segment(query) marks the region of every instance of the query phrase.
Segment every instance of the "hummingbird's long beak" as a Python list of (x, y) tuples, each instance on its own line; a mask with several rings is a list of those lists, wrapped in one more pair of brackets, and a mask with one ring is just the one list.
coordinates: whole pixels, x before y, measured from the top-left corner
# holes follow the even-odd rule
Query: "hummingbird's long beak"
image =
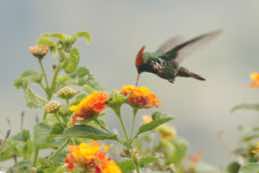
[(134, 85), (138, 86), (139, 81), (140, 77), (140, 73), (138, 73), (137, 76), (136, 80), (136, 84)]

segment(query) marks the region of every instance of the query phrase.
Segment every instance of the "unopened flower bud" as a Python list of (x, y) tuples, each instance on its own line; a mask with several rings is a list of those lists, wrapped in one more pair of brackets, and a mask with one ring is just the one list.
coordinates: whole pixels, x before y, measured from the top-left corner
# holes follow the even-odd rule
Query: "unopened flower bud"
[(57, 95), (62, 98), (65, 99), (69, 99), (76, 95), (77, 93), (78, 92), (74, 89), (70, 87), (67, 86), (62, 88), (58, 91)]
[(145, 124), (149, 123), (153, 121), (152, 116), (148, 115), (145, 115), (141, 118), (143, 118), (144, 125)]
[(61, 106), (61, 104), (57, 101), (52, 100), (54, 101), (49, 101), (45, 106), (45, 112), (48, 113), (56, 113), (59, 109)]
[(176, 137), (176, 131), (174, 127), (171, 127), (166, 125), (162, 125), (160, 126), (156, 129), (160, 135), (161, 138), (167, 140), (174, 140)]
[(49, 49), (48, 46), (44, 45), (37, 45), (29, 47), (29, 50), (32, 55), (40, 59), (41, 59), (47, 54)]
[(36, 167), (32, 167), (31, 169), (31, 173), (37, 173), (37, 168)]

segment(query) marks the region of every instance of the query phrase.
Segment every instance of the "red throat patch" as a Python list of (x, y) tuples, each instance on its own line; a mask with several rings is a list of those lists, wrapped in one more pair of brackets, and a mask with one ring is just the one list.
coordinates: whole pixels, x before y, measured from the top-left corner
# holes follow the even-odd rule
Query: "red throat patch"
[(143, 46), (139, 51), (137, 55), (136, 54), (136, 58), (135, 63), (136, 67), (141, 65), (142, 63), (143, 65), (143, 59), (145, 46)]

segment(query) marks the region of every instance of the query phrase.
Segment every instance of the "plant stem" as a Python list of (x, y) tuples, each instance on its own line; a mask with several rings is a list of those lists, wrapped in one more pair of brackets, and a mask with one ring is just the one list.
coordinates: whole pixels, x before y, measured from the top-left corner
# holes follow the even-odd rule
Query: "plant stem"
[(98, 119), (94, 119), (94, 120), (98, 125), (98, 126), (107, 132), (112, 134), (112, 132), (103, 125), (100, 123)]
[(36, 145), (33, 157), (33, 166), (36, 166), (37, 161), (39, 153), (39, 150), (37, 146)]
[(131, 138), (133, 138), (134, 130), (135, 129), (136, 117), (138, 110), (139, 109), (133, 108), (133, 116), (131, 126), (131, 135), (130, 133)]
[(137, 173), (140, 173), (140, 169), (138, 161), (136, 157), (132, 151), (131, 154), (131, 158), (135, 166)]
[(45, 73), (45, 69), (42, 62), (42, 59), (38, 59), (40, 66), (43, 76), (43, 77), (45, 81), (46, 87), (47, 90), (49, 87), (46, 71)]
[(66, 126), (64, 121), (60, 119), (59, 114), (60, 113), (55, 113), (54, 115), (58, 122), (64, 127)]
[[(132, 149), (132, 141), (133, 143), (132, 139), (129, 138), (126, 128), (121, 116), (120, 108), (114, 108), (114, 112), (115, 112), (119, 120), (120, 124), (120, 125), (122, 128), (124, 136), (126, 139), (126, 145), (124, 144), (125, 148), (126, 146), (128, 150), (129, 148), (130, 154), (130, 156), (135, 166), (135, 168), (137, 172), (138, 173), (140, 173), (140, 169), (139, 165), (138, 160), (135, 155), (133, 150)], [(137, 109), (134, 109), (133, 113), (134, 123), (135, 125), (135, 118), (137, 113)]]
[(64, 145), (62, 145), (57, 149), (55, 153), (51, 154), (48, 158), (48, 159), (52, 159), (56, 157), (58, 153), (60, 153), (66, 146), (69, 142), (69, 139), (68, 139), (62, 144)]
[(124, 135), (125, 139), (126, 137), (127, 143), (129, 141), (129, 137), (124, 123), (121, 117), (121, 114), (120, 109), (117, 109), (113, 111), (116, 113), (116, 114), (119, 120), (120, 124), (120, 125), (122, 128)]
[(50, 99), (55, 91), (56, 87), (56, 82), (58, 75), (59, 71), (61, 70), (60, 63), (56, 66), (56, 67), (54, 71), (54, 72), (51, 83), (50, 88), (50, 92), (51, 94)]
[(44, 121), (47, 117), (47, 114), (44, 110), (43, 119)]
[(69, 106), (70, 102), (69, 104), (69, 99), (64, 100), (66, 101), (66, 105)]

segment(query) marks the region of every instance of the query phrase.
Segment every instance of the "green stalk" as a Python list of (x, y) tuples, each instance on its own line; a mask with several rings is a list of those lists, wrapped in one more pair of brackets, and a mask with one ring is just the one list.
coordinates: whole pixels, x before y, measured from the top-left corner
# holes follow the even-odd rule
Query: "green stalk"
[(123, 131), (124, 137), (126, 138), (127, 144), (129, 141), (129, 137), (124, 123), (121, 117), (121, 115), (120, 108), (116, 108), (118, 109), (114, 109), (115, 114), (116, 113), (118, 120), (119, 118), (120, 125)]
[(112, 134), (112, 132), (103, 125), (100, 123), (98, 119), (94, 119), (94, 120), (100, 128), (104, 130), (108, 133)]
[(131, 152), (131, 158), (135, 166), (137, 173), (140, 173), (140, 169), (138, 161), (133, 152)]
[(52, 159), (56, 157), (57, 155), (58, 154), (64, 149), (69, 142), (69, 139), (68, 139), (62, 144), (64, 145), (62, 145), (57, 149), (55, 153), (51, 154), (48, 158), (48, 159)]
[(131, 134), (130, 135), (132, 139), (133, 137), (133, 136), (135, 129), (136, 117), (138, 110), (137, 108), (133, 108), (133, 116), (131, 126)]
[(58, 76), (60, 69), (60, 63), (56, 68), (54, 72), (51, 84), (50, 89), (50, 94), (51, 92), (50, 99), (52, 97), (53, 93), (56, 88), (56, 80)]
[(36, 145), (33, 157), (33, 166), (37, 166), (36, 165), (38, 158), (39, 153), (39, 149)]
[(54, 115), (58, 122), (64, 127), (66, 126), (64, 121), (60, 119), (59, 114), (60, 113), (55, 113)]
[(50, 87), (49, 86), (46, 72), (45, 71), (44, 64), (43, 66), (42, 59), (38, 59), (40, 66), (43, 76), (44, 80), (45, 80), (46, 88)]
[[(121, 115), (120, 108), (114, 108), (114, 112), (116, 113), (118, 120), (119, 118), (120, 125), (123, 131), (124, 136), (126, 139), (126, 145), (124, 145), (128, 148), (126, 149), (129, 149), (131, 158), (135, 166), (135, 168), (137, 172), (138, 173), (140, 173), (140, 169), (138, 161), (132, 150), (132, 141), (129, 137), (127, 131), (125, 127), (125, 125), (122, 119)], [(137, 110), (134, 110), (134, 115), (135, 117), (136, 116)], [(133, 118), (135, 119), (134, 117)], [(134, 121), (135, 123), (135, 120)]]
[(47, 99), (50, 100), (51, 98), (51, 94), (49, 90), (49, 84), (46, 71), (45, 70), (44, 66), (42, 62), (42, 59), (38, 59), (38, 61), (40, 65), (41, 70), (42, 72), (46, 87), (44, 87), (42, 83), (40, 85), (41, 87), (45, 92), (47, 96)]

